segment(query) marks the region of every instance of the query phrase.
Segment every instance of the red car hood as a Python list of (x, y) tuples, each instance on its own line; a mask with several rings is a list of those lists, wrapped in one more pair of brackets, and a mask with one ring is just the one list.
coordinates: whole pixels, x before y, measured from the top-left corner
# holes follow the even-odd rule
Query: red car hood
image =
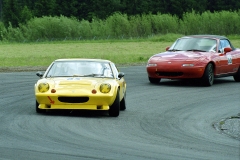
[(212, 53), (206, 52), (190, 51), (178, 51), (176, 52), (165, 52), (154, 55), (152, 58), (157, 59), (155, 58), (159, 57), (159, 59), (168, 60), (194, 60), (205, 57), (207, 57)]

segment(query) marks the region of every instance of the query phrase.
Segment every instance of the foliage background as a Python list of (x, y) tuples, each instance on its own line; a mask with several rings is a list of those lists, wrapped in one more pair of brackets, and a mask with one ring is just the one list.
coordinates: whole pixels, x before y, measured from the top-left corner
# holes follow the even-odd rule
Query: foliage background
[(79, 20), (83, 20), (92, 21), (92, 19), (105, 19), (112, 15), (113, 13), (117, 12), (131, 16), (153, 13), (151, 14), (157, 14), (157, 13), (174, 15), (180, 18), (187, 12), (191, 12), (193, 10), (200, 14), (206, 11), (208, 11), (212, 13), (225, 10), (226, 11), (236, 11), (240, 9), (240, 1), (234, 0), (200, 0), (202, 1), (196, 0), (0, 0), (0, 19), (6, 26), (10, 21), (13, 27), (19, 26), (19, 23), (24, 23), (30, 19), (34, 17), (51, 16), (59, 16), (74, 17)]
[(220, 0), (216, 1), (208, 0), (202, 0), (200, 1), (194, 0), (116, 0), (0, 0), (0, 42), (27, 42), (38, 41), (69, 40), (123, 39), (140, 38), (145, 38), (172, 33), (170, 34), (179, 34), (183, 35), (194, 34), (208, 34), (231, 35), (239, 35), (240, 11), (240, 1), (230, 0)]
[(23, 66), (31, 68), (34, 66), (48, 66), (51, 61), (58, 58), (74, 57), (91, 58), (104, 58), (109, 59), (119, 64), (144, 64), (151, 55), (162, 51), (180, 36), (191, 34), (214, 34), (225, 35), (232, 40), (233, 43), (237, 48), (239, 43), (240, 9), (240, 1), (232, 0), (219, 0), (217, 1), (209, 0), (108, 0), (0, 0), (0, 42), (1, 46), (0, 55), (0, 68), (16, 67)]
[(199, 14), (194, 11), (190, 12), (184, 13), (181, 19), (176, 16), (168, 14), (163, 14), (159, 13), (155, 14), (147, 14), (132, 16), (128, 16), (127, 14), (115, 13), (107, 18), (102, 20), (100, 19), (94, 19), (90, 22), (86, 20), (79, 20), (73, 17), (70, 18), (65, 16), (50, 16), (36, 17), (29, 20), (25, 23), (18, 26), (20, 27), (14, 27), (10, 24), (7, 28), (3, 23), (0, 22), (0, 40), (3, 42), (31, 42), (46, 41), (69, 40), (96, 40), (129, 39), (134, 39), (149, 38), (161, 35), (170, 34), (186, 35), (195, 34), (202, 34), (231, 35), (240, 35), (240, 11), (221, 11), (212, 13), (208, 11)]

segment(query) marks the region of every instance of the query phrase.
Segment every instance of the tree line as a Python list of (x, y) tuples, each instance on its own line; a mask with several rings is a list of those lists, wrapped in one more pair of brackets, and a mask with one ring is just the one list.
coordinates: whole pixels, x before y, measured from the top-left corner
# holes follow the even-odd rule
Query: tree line
[(200, 0), (202, 1), (196, 0), (0, 0), (0, 21), (6, 26), (18, 27), (20, 24), (24, 24), (28, 21), (33, 18), (47, 16), (53, 17), (56, 16), (62, 16), (71, 17), (75, 18), (79, 20), (86, 20), (90, 22), (94, 19), (99, 19), (103, 20), (115, 13), (127, 14), (125, 15), (131, 16), (149, 14), (169, 14), (177, 17), (181, 19), (185, 13), (194, 11), (200, 14), (206, 11), (213, 13), (217, 11), (236, 11), (240, 9), (240, 1), (234, 0)]
[(0, 23), (0, 41), (9, 42), (29, 42), (69, 40), (97, 40), (136, 39), (140, 39), (144, 38), (153, 39), (163, 38), (166, 40), (167, 35), (178, 35), (205, 34), (226, 35), (224, 36), (233, 35), (235, 36), (240, 35), (240, 10), (236, 11), (221, 11), (212, 13), (209, 11), (204, 12), (201, 14), (196, 13), (195, 11), (184, 13), (182, 19), (169, 14), (150, 14), (130, 16), (126, 15), (127, 14), (115, 13), (104, 20), (94, 19), (90, 22), (86, 20), (79, 20), (75, 18), (71, 18), (64, 16), (45, 16), (37, 18), (33, 18), (26, 22), (26, 24), (20, 24), (19, 27), (12, 27), (11, 24), (7, 27)]

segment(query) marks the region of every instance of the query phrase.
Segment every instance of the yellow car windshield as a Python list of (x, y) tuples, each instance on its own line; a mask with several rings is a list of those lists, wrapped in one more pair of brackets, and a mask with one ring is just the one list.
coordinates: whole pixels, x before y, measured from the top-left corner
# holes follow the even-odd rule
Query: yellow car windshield
[(104, 62), (86, 61), (58, 61), (53, 63), (46, 76), (47, 77), (67, 77), (71, 76), (88, 77), (106, 77), (113, 78), (113, 75), (112, 70), (109, 64), (109, 63)]

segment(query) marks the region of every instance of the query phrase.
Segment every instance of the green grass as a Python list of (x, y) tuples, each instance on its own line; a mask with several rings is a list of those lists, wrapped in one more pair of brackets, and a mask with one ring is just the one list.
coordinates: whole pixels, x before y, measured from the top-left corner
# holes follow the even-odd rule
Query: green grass
[(135, 42), (129, 41), (131, 42), (67, 42), (43, 43), (21, 44), (1, 44), (0, 47), (0, 67), (10, 67), (33, 66), (48, 66), (53, 60), (61, 58), (95, 58), (106, 59), (110, 60), (119, 65), (123, 65), (140, 64), (146, 63), (150, 56), (154, 54), (165, 50), (166, 46), (171, 45), (171, 42), (152, 42), (148, 41), (142, 42)]
[[(174, 42), (159, 40), (161, 41), (157, 41), (156, 38), (154, 40), (148, 39), (144, 40), (140, 40), (132, 41), (134, 40), (116, 41), (72, 41), (35, 43), (22, 43), (0, 44), (0, 68), (22, 67), (26, 67), (47, 66), (56, 59), (63, 58), (94, 58), (107, 59), (113, 61), (117, 65), (135, 65), (146, 64), (148, 59), (154, 54), (164, 51), (166, 47), (171, 45)], [(238, 44), (240, 44), (240, 39), (233, 39), (232, 42), (235, 47), (240, 47)]]

